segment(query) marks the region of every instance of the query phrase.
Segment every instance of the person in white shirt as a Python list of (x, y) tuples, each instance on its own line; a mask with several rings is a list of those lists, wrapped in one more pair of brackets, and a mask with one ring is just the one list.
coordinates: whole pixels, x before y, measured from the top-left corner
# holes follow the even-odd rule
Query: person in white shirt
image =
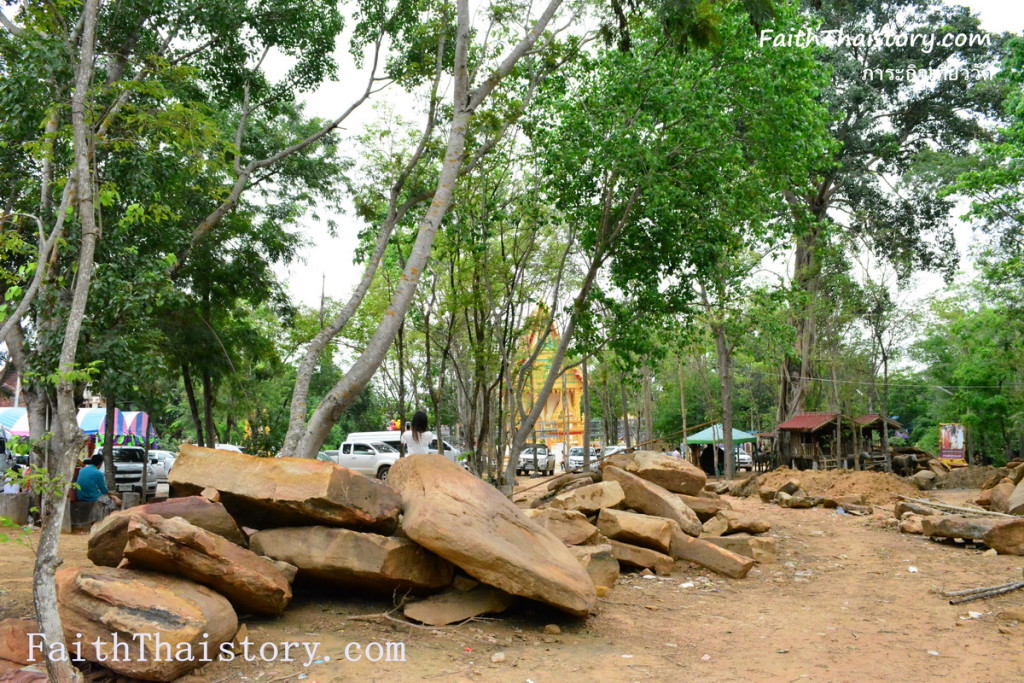
[(428, 430), (428, 421), (426, 413), (422, 411), (417, 411), (414, 415), (411, 422), (411, 429), (404, 432), (401, 437), (401, 441), (406, 455), (410, 455), (425, 454), (430, 452), (430, 444), (435, 438), (434, 434)]

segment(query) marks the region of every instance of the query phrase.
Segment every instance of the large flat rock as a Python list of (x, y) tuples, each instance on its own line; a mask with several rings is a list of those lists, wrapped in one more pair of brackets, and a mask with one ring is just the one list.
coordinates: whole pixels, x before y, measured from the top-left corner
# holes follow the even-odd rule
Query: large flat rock
[(599, 529), (589, 522), (584, 514), (575, 510), (564, 510), (547, 507), (548, 508), (526, 509), (522, 511), (527, 517), (552, 533), (567, 545), (577, 545), (585, 543), (595, 538)]
[(1024, 519), (1018, 519), (994, 527), (985, 533), (983, 540), (985, 544), (994, 549), (1001, 555), (1007, 555), (1024, 556)]
[(1005, 517), (987, 516), (979, 516), (975, 517), (959, 515), (925, 516), (922, 522), (923, 534), (926, 536), (944, 538), (981, 539), (993, 528), (1009, 523), (1014, 520)]
[(39, 628), (37, 622), (33, 620), (8, 618), (0, 621), (0, 659), (23, 665), (33, 664), (37, 662), (42, 662), (42, 658), (38, 650), (30, 653), (29, 640), (29, 634), (39, 633)]
[(744, 578), (750, 570), (756, 563), (752, 557), (744, 556), (703, 539), (690, 537), (677, 530), (674, 535), (672, 548), (670, 554), (675, 559), (688, 561), (716, 572), (734, 578)]
[(587, 515), (592, 514), (602, 509), (614, 507), (621, 504), (624, 499), (624, 492), (618, 483), (611, 481), (603, 481), (598, 483), (586, 485), (561, 492), (548, 502), (547, 506), (555, 509), (577, 511)]
[(662, 517), (656, 517), (619, 510), (605, 509), (599, 513), (597, 527), (601, 534), (611, 539), (653, 549), (666, 554), (671, 546), (673, 531), (677, 526), (673, 521)]
[(337, 528), (316, 526), (310, 527), (271, 529), (257, 532), (250, 540), (252, 549), (261, 554), (298, 567), (298, 579), (309, 579), (340, 587), (389, 594), (396, 590), (420, 593), (441, 589), (451, 584), (454, 568), (449, 562), (407, 539)]
[(234, 452), (196, 447), (187, 444), (180, 447), (180, 455), (167, 478), (176, 495), (196, 495), (209, 487), (219, 491), (221, 503), (241, 525), (259, 529), (292, 526), (327, 525), (388, 534), (396, 530), (402, 502), (395, 491), (382, 482), (329, 462), (299, 458), (261, 458)]
[(503, 613), (512, 603), (513, 597), (506, 593), (490, 586), (481, 585), (469, 591), (462, 591), (451, 589), (437, 595), (419, 601), (408, 603), (402, 611), (406, 617), (430, 626), (442, 626), (462, 621), (485, 614)]
[(181, 578), (146, 572), (104, 567), (69, 567), (58, 571), (56, 577), (58, 604), (65, 636), (68, 641), (80, 641), (82, 658), (98, 663), (123, 676), (153, 681), (172, 681), (205, 664), (204, 652), (208, 653), (207, 659), (216, 659), (222, 643), (231, 641), (238, 627), (236, 614), (228, 600), (211, 589)]
[(131, 518), (125, 555), (132, 568), (157, 571), (161, 573), (180, 576), (210, 587), (229, 599), (240, 611), (261, 614), (280, 614), (291, 600), (292, 593), (288, 580), (270, 561), (217, 535), (193, 525), (181, 518), (166, 519), (157, 515), (134, 514)]
[(179, 517), (196, 526), (221, 536), (231, 542), (244, 547), (246, 543), (245, 538), (234, 520), (224, 507), (201, 496), (189, 496), (143, 505), (112, 513), (92, 527), (89, 537), (87, 555), (92, 562), (101, 566), (116, 567), (123, 558), (130, 518), (133, 514), (156, 515), (166, 518)]
[[(697, 515), (699, 521), (704, 522), (714, 517), (720, 510), (731, 510), (733, 506), (727, 501), (720, 498), (710, 498), (702, 496), (693, 496), (682, 494), (677, 494), (678, 498)], [(774, 489), (770, 493), (774, 498)]]
[(527, 517), (500, 492), (442, 456), (428, 454), (411, 456), (398, 460), (389, 473), (389, 483), (402, 495), (403, 513), (402, 529), (409, 538), (451, 562), (478, 580), (512, 594), (544, 602), (576, 616), (586, 616), (595, 605), (596, 593), (590, 578), (559, 538)]
[(600, 545), (573, 546), (569, 548), (581, 565), (585, 568), (595, 587), (609, 590), (618, 582), (620, 575), (620, 569), (619, 562), (612, 553), (612, 548), (609, 542)]
[(663, 517), (676, 522), (684, 533), (693, 536), (699, 536), (702, 530), (702, 525), (696, 514), (674, 494), (656, 484), (614, 466), (604, 467), (603, 475), (606, 482), (616, 482), (621, 486), (624, 493), (624, 505), (635, 510), (658, 517)]
[(707, 480), (706, 475), (703, 471), (686, 460), (665, 455), (651, 451), (637, 451), (623, 469), (657, 485), (671, 492), (689, 495), (695, 495), (702, 490)]

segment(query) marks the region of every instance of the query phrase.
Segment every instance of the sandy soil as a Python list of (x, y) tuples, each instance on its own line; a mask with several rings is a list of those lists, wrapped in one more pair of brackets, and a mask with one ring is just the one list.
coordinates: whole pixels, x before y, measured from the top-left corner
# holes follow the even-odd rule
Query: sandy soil
[[(1006, 618), (1003, 612), (1024, 609), (1024, 591), (953, 607), (937, 592), (1001, 583), (1020, 577), (1024, 558), (985, 555), (981, 549), (898, 534), (890, 522), (890, 506), (869, 517), (855, 517), (824, 509), (785, 510), (749, 499), (730, 499), (735, 508), (767, 517), (780, 544), (779, 563), (755, 568), (746, 580), (731, 580), (679, 562), (672, 577), (658, 578), (627, 574), (607, 597), (599, 599), (596, 615), (579, 622), (539, 605), (520, 605), (496, 619), (480, 619), (450, 628), (423, 628), (377, 616), (392, 609), (391, 599), (349, 594), (300, 593), (283, 616), (276, 619), (243, 618), (254, 642), (318, 642), (320, 663), (304, 668), (301, 663), (212, 663), (189, 678), (193, 681), (418, 681), (681, 681), (925, 681), (938, 680), (998, 682), (1024, 679), (1024, 625)], [(0, 554), (0, 616), (31, 616), (31, 550), (7, 543)], [(346, 662), (344, 652), (350, 643), (404, 642), (405, 662)], [(84, 535), (65, 536), (61, 545), (67, 565), (86, 563)], [(953, 504), (968, 500), (976, 491), (940, 491), (935, 496)], [(548, 623), (560, 626), (560, 636), (544, 632)], [(495, 653), (504, 653), (504, 662), (491, 662)]]

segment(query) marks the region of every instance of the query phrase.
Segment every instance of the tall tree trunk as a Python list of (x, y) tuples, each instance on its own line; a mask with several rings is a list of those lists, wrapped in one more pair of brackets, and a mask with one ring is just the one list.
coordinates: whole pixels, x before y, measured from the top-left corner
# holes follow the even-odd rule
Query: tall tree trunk
[(215, 447), (218, 441), (214, 420), (214, 403), (215, 399), (213, 389), (210, 373), (204, 368), (201, 373), (201, 380), (202, 384), (205, 428), (207, 440), (207, 447)]
[(588, 363), (585, 358), (582, 363), (582, 387), (583, 417), (584, 421), (583, 428), (583, 462), (585, 471), (589, 471), (591, 446), (591, 413), (589, 383)]
[(630, 424), (627, 396), (625, 386), (625, 381), (624, 376), (620, 373), (620, 381), (619, 385), (622, 414), (622, 418), (624, 423), (624, 431), (625, 443), (627, 450), (631, 449), (632, 445), (631, 441)]
[(689, 447), (687, 443), (687, 418), (686, 401), (685, 378), (684, 367), (681, 355), (678, 361), (678, 375), (680, 391), (680, 407), (683, 433), (682, 438), (682, 454), (684, 458), (689, 459)]
[[(398, 334), (395, 338), (395, 350), (398, 354), (398, 425), (402, 432), (406, 431), (406, 423), (411, 419), (406, 413), (406, 351), (406, 342), (406, 322), (402, 321), (401, 325), (398, 326)], [(399, 446), (401, 450), (401, 455), (406, 455), (406, 446), (403, 444)]]
[(208, 443), (205, 438), (203, 426), (200, 416), (192, 378), (187, 361), (181, 364), (181, 370), (183, 382), (197, 438), (197, 445), (201, 447), (205, 446), (209, 447), (213, 445), (212, 442)]
[(295, 446), (294, 453), (286, 451), (288, 455), (313, 458), (334, 425), (363, 389), (380, 366), (416, 293), (417, 287), (430, 255), (432, 244), (449, 207), (464, 159), (466, 139), (475, 111), (533, 47), (561, 5), (562, 0), (551, 0), (526, 36), (517, 44), (496, 70), (476, 88), (470, 91), (469, 74), (470, 29), (468, 0), (457, 0), (456, 50), (454, 64), (453, 113), (444, 158), (431, 205), (421, 222), (402, 275), (386, 312), (364, 351), (341, 380), (329, 391), (311, 416)]
[(881, 435), (882, 447), (885, 460), (885, 472), (892, 472), (892, 463), (891, 454), (889, 446), (889, 431), (887, 422), (889, 415), (889, 384), (888, 361), (888, 353), (883, 347), (882, 351), (883, 373), (882, 412), (882, 431)]
[[(49, 475), (62, 484), (45, 492), (42, 497), (42, 527), (36, 552), (33, 588), (36, 617), (48, 647), (65, 643), (56, 597), (55, 572), (61, 562), (57, 554), (63, 516), (67, 502), (66, 486), (70, 485), (76, 459), (86, 439), (78, 426), (74, 381), (69, 375), (75, 368), (81, 327), (84, 319), (94, 268), (95, 248), (100, 237), (95, 215), (91, 153), (91, 127), (87, 114), (90, 87), (94, 71), (94, 54), (99, 0), (85, 0), (82, 10), (82, 30), (71, 105), (74, 159), (75, 200), (81, 231), (77, 272), (58, 364), (56, 448)], [(82, 678), (69, 662), (46, 658), (47, 680), (56, 683), (78, 681)]]
[(817, 303), (821, 285), (820, 267), (816, 257), (821, 228), (815, 227), (798, 238), (795, 252), (793, 282), (794, 289), (804, 294), (805, 298), (794, 311), (790, 320), (795, 332), (795, 353), (786, 357), (782, 363), (781, 382), (777, 415), (778, 422), (782, 422), (805, 410), (813, 370), (811, 358), (817, 341)]
[(116, 414), (115, 395), (110, 391), (105, 397), (106, 409), (104, 428), (104, 441), (102, 449), (104, 468), (104, 472), (107, 488), (111, 491), (116, 491), (116, 485), (113, 456), (113, 448), (115, 436)]
[(643, 399), (646, 440), (649, 441), (654, 439), (652, 382), (651, 371), (646, 364), (643, 368)]
[(713, 326), (715, 337), (721, 388), (723, 441), (725, 477), (731, 480), (735, 475), (735, 459), (733, 451), (734, 446), (732, 437), (733, 417), (732, 393), (733, 389), (731, 351), (722, 326)]

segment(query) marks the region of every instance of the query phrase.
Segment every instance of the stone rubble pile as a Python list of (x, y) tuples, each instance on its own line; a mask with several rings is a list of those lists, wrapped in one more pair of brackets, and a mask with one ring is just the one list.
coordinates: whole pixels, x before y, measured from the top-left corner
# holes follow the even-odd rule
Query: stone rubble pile
[(852, 494), (827, 497), (823, 496), (812, 496), (806, 493), (801, 487), (799, 479), (791, 478), (777, 488), (769, 486), (760, 486), (757, 493), (763, 503), (774, 503), (784, 508), (795, 509), (806, 509), (820, 507), (835, 509), (841, 509), (846, 513), (862, 516), (873, 514), (873, 507), (867, 504), (864, 494)]
[(619, 573), (608, 571), (607, 555), (623, 567), (650, 570), (659, 575), (671, 574), (677, 561), (690, 562), (729, 577), (743, 578), (757, 562), (773, 562), (776, 555), (775, 538), (758, 536), (770, 530), (767, 523), (737, 514), (719, 494), (706, 490), (706, 473), (686, 461), (649, 451), (614, 454), (601, 463), (600, 472), (564, 475), (549, 482), (547, 494), (535, 500), (527, 515), (537, 520), (572, 548), (577, 557), (585, 562), (600, 596), (611, 588)]
[(975, 514), (970, 508), (956, 508), (938, 503), (902, 501), (895, 505), (894, 514), (901, 532), (926, 536), (934, 539), (981, 543), (1002, 555), (1024, 556), (1024, 463), (1019, 463), (1009, 469), (1009, 477), (996, 476), (984, 484), (979, 498), (975, 502), (980, 508)]
[[(217, 653), (239, 641), (239, 616), (281, 614), (291, 600), (293, 582), (361, 596), (368, 593), (401, 600), (406, 618), (435, 627), (505, 610), (519, 598), (543, 603), (583, 619), (595, 611), (597, 597), (609, 594), (624, 567), (670, 574), (677, 561), (691, 562), (730, 577), (743, 578), (757, 562), (774, 562), (776, 549), (765, 522), (735, 512), (721, 496), (704, 490), (707, 478), (698, 467), (651, 451), (617, 455), (598, 472), (558, 476), (536, 508), (520, 509), (497, 490), (439, 454), (404, 457), (392, 467), (386, 484), (328, 462), (287, 458), (271, 459), (185, 445), (168, 479), (175, 498), (116, 512), (93, 526), (88, 541), (88, 556), (95, 566), (62, 568), (57, 575), (58, 601), (67, 640), (89, 642), (82, 655), (122, 676), (155, 681), (171, 681), (207, 663), (200, 653)], [(0, 622), (0, 672), (30, 664), (20, 646), (35, 624)], [(134, 655), (112, 660), (107, 654), (124, 642)], [(162, 647), (195, 653), (190, 657), (161, 657)]]

